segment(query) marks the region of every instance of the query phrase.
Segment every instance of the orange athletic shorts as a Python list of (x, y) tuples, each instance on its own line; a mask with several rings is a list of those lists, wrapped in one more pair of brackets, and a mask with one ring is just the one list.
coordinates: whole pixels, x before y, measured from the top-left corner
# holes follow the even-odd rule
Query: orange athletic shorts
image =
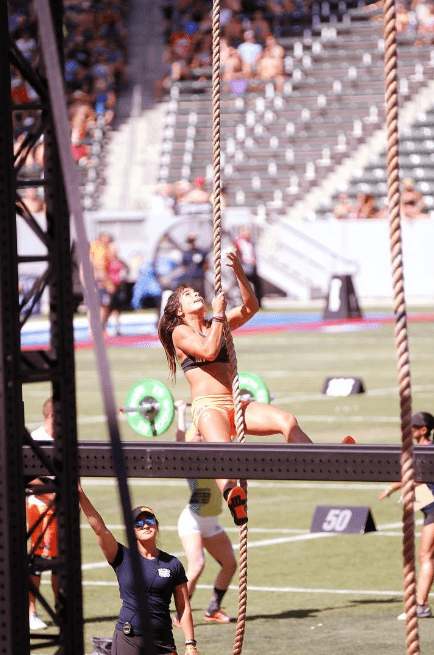
[[(57, 521), (55, 515), (55, 508), (51, 508), (47, 509), (47, 506), (27, 502), (27, 515), (29, 532), (31, 531), (30, 539), (31, 549), (31, 555), (35, 555), (43, 557), (58, 557)], [(44, 517), (32, 532), (32, 528), (44, 513)]]
[[(231, 426), (231, 437), (236, 436), (236, 428), (234, 420), (235, 413), (235, 409), (232, 395), (224, 394), (219, 395), (215, 394), (216, 395), (200, 396), (193, 400), (191, 408), (193, 422), (197, 429), (199, 418), (202, 412), (207, 409), (214, 409), (228, 416)], [(242, 401), (242, 408), (244, 409), (248, 405), (250, 401)]]

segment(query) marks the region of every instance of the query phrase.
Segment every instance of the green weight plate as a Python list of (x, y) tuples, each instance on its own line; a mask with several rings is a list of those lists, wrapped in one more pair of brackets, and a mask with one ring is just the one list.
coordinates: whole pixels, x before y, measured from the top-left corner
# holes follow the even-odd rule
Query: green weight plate
[(270, 395), (267, 386), (261, 377), (256, 374), (248, 372), (239, 372), (239, 385), (240, 391), (244, 390), (250, 393), (255, 401), (262, 402), (268, 404), (270, 403)]
[(162, 434), (169, 428), (173, 420), (174, 414), (174, 400), (170, 391), (164, 384), (157, 380), (151, 379), (146, 379), (135, 383), (128, 392), (126, 398), (126, 405), (130, 407), (135, 407), (140, 408), (141, 405), (147, 403), (155, 403), (155, 409), (150, 411), (147, 416), (144, 411), (130, 412), (126, 413), (127, 420), (132, 428), (139, 434), (145, 437), (150, 437)]

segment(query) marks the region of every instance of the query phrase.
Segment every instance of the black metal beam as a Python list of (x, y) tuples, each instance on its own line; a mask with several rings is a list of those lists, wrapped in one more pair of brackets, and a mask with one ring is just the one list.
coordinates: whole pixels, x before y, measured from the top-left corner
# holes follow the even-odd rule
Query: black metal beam
[[(24, 58), (8, 33), (7, 3), (0, 3), (0, 85), (2, 101), (0, 105), (0, 449), (0, 536), (3, 551), (0, 557), (0, 624), (0, 652), (6, 655), (24, 655), (43, 646), (52, 646), (64, 655), (78, 655), (83, 653), (81, 565), (78, 495), (77, 436), (76, 427), (71, 240), (69, 228), (69, 209), (67, 204), (45, 73), (50, 70), (51, 61), (45, 61), (41, 48), (36, 62), (32, 63)], [(22, 384), (42, 381), (51, 382), (54, 402), (54, 433), (52, 474), (55, 479), (59, 553), (57, 567), (59, 598), (58, 607), (44, 598), (42, 588), (40, 600), (55, 623), (53, 635), (44, 634), (43, 642), (28, 631), (28, 559), (27, 555), (25, 497), (23, 480), (22, 443), (24, 431)], [(12, 127), (14, 112), (30, 110), (30, 105), (11, 104), (11, 65), (15, 66), (38, 94), (40, 100), (31, 104), (37, 114), (34, 124), (28, 128), (15, 158)], [(20, 331), (45, 289), (49, 293), (50, 349), (20, 354)], [(17, 190), (29, 186), (43, 188), (46, 207), (45, 220), (33, 215)], [(45, 263), (39, 267), (38, 280), (24, 293), (21, 307), (18, 298), (19, 266), (28, 261)], [(51, 15), (55, 30), (55, 48), (63, 58), (63, 0), (49, 0)], [(19, 258), (16, 235), (21, 223), (25, 223), (40, 243), (35, 252)], [(43, 175), (31, 176), (26, 167), (28, 154), (42, 135), (44, 146)], [(39, 36), (45, 27), (41, 20)]]
[[(189, 444), (169, 442), (148, 443), (125, 442), (122, 447), (128, 477), (169, 478), (232, 477), (249, 479), (388, 482), (400, 480), (400, 465), (401, 447), (397, 445), (301, 445), (280, 443), (262, 444), (255, 443), (209, 444)], [(81, 477), (115, 477), (110, 444), (106, 442), (87, 441), (79, 443), (79, 472)], [(430, 446), (415, 447), (415, 460), (416, 480), (425, 482), (434, 480), (434, 449)], [(23, 460), (26, 474), (46, 474), (42, 464), (29, 447), (24, 447)], [(53, 459), (54, 451), (52, 446), (44, 445), (43, 450), (49, 459)]]
[(13, 140), (11, 102), (11, 85), (8, 58), (9, 40), (7, 30), (8, 22), (7, 3), (0, 3), (0, 225), (0, 445), (0, 626), (0, 652), (9, 655), (26, 655), (29, 651), (29, 642), (25, 627), (28, 614), (25, 509), (21, 448), (24, 420), (19, 377), (19, 357), (20, 349), (18, 303), (18, 284), (16, 222), (14, 207), (15, 193), (15, 177), (13, 163)]

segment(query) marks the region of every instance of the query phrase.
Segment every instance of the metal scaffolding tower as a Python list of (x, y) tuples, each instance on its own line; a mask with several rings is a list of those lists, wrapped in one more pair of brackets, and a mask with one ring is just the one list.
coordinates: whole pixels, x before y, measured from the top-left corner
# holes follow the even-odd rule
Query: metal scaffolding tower
[[(38, 69), (32, 67), (9, 37), (7, 3), (0, 3), (0, 89), (2, 100), (0, 107), (0, 227), (1, 231), (0, 274), (1, 351), (0, 372), (1, 425), (0, 430), (0, 536), (2, 543), (0, 571), (0, 623), (0, 651), (9, 655), (22, 655), (40, 647), (57, 646), (58, 653), (76, 655), (83, 652), (80, 538), (77, 484), (78, 480), (73, 329), (73, 307), (69, 218), (44, 72), (44, 63), (40, 55)], [(28, 565), (25, 502), (25, 483), (22, 459), (22, 443), (29, 444), (35, 457), (46, 463), (44, 453), (24, 427), (23, 384), (43, 381), (51, 382), (54, 405), (54, 456), (47, 469), (53, 478), (48, 487), (55, 490), (58, 528), (59, 555), (55, 564), (59, 588), (59, 602), (55, 608), (54, 601), (38, 596), (52, 617), (54, 628), (41, 635), (28, 634)], [(49, 350), (20, 352), (20, 330), (44, 292), (48, 292), (51, 338)], [(17, 223), (23, 220), (39, 243), (34, 255), (21, 257), (17, 245)], [(19, 193), (28, 188), (44, 189), (46, 210), (44, 218), (34, 216)], [(32, 103), (11, 102), (11, 79), (16, 70), (34, 91)], [(30, 261), (38, 263), (41, 273), (19, 301), (19, 267)], [(13, 129), (18, 112), (31, 112), (33, 122), (25, 133), (14, 155)], [(44, 150), (43, 175), (36, 177), (28, 174), (25, 159), (41, 143)], [(59, 53), (62, 58), (62, 0), (52, 0), (51, 6)]]

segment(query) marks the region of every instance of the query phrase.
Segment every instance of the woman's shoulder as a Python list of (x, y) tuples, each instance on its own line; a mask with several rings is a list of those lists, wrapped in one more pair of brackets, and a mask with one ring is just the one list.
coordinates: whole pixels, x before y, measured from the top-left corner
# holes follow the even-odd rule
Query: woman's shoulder
[(182, 564), (181, 562), (176, 556), (160, 550), (158, 557), (159, 562), (162, 562), (174, 568), (178, 568), (183, 565)]
[(176, 338), (182, 338), (183, 336), (187, 336), (194, 332), (193, 328), (183, 323), (181, 324), (176, 326), (173, 330), (172, 334), (172, 338), (176, 340)]

